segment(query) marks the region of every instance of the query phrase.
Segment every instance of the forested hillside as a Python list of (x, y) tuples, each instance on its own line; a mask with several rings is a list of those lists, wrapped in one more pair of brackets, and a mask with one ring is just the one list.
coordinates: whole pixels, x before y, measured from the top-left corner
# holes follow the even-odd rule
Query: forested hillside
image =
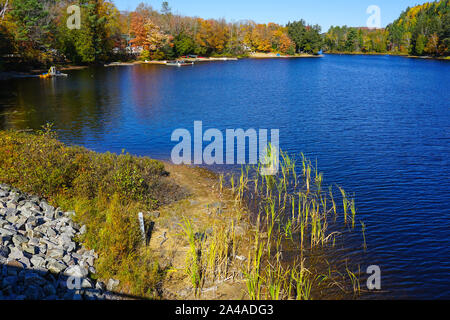
[(204, 19), (173, 14), (168, 2), (163, 2), (159, 11), (146, 4), (140, 4), (133, 12), (120, 12), (111, 0), (80, 0), (76, 3), (80, 9), (80, 28), (68, 29), (67, 22), (73, 17), (71, 12), (66, 9), (75, 2), (67, 0), (0, 0), (0, 69), (14, 69), (49, 66), (55, 64), (94, 64), (117, 60), (130, 60), (134, 59), (151, 60), (170, 59), (191, 54), (206, 56), (244, 56), (252, 52), (269, 52), (285, 54), (307, 53), (316, 54), (322, 49), (331, 52), (393, 53), (417, 55), (448, 56), (450, 48), (450, 17), (449, 0), (442, 0), (409, 8), (401, 14), (398, 19), (384, 29), (374, 29), (350, 27), (331, 27), (326, 34), (321, 34), (320, 26), (309, 25), (303, 20), (296, 21), (283, 25), (273, 23), (259, 24), (249, 20), (230, 23), (224, 20)]
[[(77, 2), (64, 0), (0, 0), (0, 56), (5, 64), (46, 66), (56, 63), (92, 64), (114, 60), (139, 58), (144, 59), (167, 59), (189, 54), (209, 56), (214, 55), (242, 55), (252, 52), (273, 52), (285, 54), (306, 53), (317, 53), (322, 45), (321, 31), (319, 26), (309, 26), (303, 19), (284, 26), (273, 23), (259, 24), (252, 21), (242, 21), (231, 23), (224, 20), (203, 19), (196, 17), (188, 17), (174, 14), (166, 1), (158, 11), (146, 4), (141, 4), (132, 12), (120, 12), (111, 0), (81, 0)], [(81, 24), (79, 29), (68, 29), (67, 20), (73, 16), (67, 13), (67, 8), (74, 3), (80, 7)]]
[(388, 34), (388, 49), (392, 51), (397, 51), (407, 53), (414, 55), (432, 55), (436, 56), (449, 55), (450, 45), (450, 0), (443, 0), (425, 4), (411, 8), (402, 13), (398, 19), (388, 26), (387, 30)]
[(374, 29), (349, 27), (345, 26), (341, 27), (331, 27), (325, 35), (324, 43), (326, 51), (335, 52), (389, 53), (395, 53), (415, 55), (420, 56), (424, 55), (433, 56), (448, 56), (450, 48), (450, 0), (440, 0), (409, 8), (404, 11), (397, 20), (388, 25), (386, 29)]

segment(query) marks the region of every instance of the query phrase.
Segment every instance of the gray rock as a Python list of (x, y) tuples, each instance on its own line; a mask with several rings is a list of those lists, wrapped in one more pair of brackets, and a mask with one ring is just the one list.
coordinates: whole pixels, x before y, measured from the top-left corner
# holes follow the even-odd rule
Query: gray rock
[(17, 210), (16, 210), (18, 206), (18, 203), (14, 200), (11, 201), (7, 203), (7, 208), (12, 209), (13, 209), (14, 213), (14, 215), (17, 214)]
[(13, 226), (9, 224), (5, 225), (4, 225), (3, 229), (11, 232), (14, 234), (18, 233), (17, 232), (17, 229)]
[(28, 218), (32, 216), (33, 214), (33, 212), (31, 210), (27, 209), (23, 209), (25, 208), (21, 209), (21, 215), (26, 218)]
[(92, 283), (89, 279), (85, 278), (82, 280), (81, 287), (84, 289), (88, 289), (93, 288), (93, 284)]
[(81, 227), (79, 231), (80, 234), (82, 235), (86, 233), (87, 229), (86, 225), (85, 225), (81, 226)]
[(106, 289), (106, 285), (101, 281), (97, 281), (96, 286), (95, 284), (95, 289), (102, 291), (105, 291)]
[(23, 245), (23, 251), (26, 253), (31, 254), (29, 255), (34, 255), (39, 253), (39, 251), (38, 247), (32, 245), (26, 244), (27, 245)]
[(30, 259), (30, 260), (34, 267), (40, 268), (45, 267), (45, 259), (39, 256), (35, 255)]
[(56, 233), (55, 229), (51, 228), (48, 228), (47, 231), (47, 233), (46, 233), (49, 238), (53, 238), (57, 236), (57, 231)]
[(57, 261), (49, 263), (47, 267), (50, 272), (56, 273), (60, 273), (64, 271), (67, 267), (63, 262), (59, 261)]
[(0, 246), (0, 256), (6, 258), (7, 258), (9, 254), (9, 250), (10, 251), (8, 247), (1, 245)]
[(71, 255), (67, 254), (63, 257), (63, 261), (67, 264), (70, 265), (70, 261), (72, 261), (72, 259)]
[(23, 243), (27, 243), (29, 240), (28, 238), (18, 234), (17, 234), (13, 236), (12, 240), (15, 246), (20, 248)]
[(74, 251), (76, 248), (77, 247), (75, 242), (72, 241), (68, 243), (65, 247), (65, 248), (69, 253)]
[(46, 254), (47, 250), (47, 245), (45, 244), (39, 244), (38, 246), (39, 250), (39, 254), (44, 254), (42, 255)]
[(66, 216), (71, 218), (76, 216), (76, 213), (73, 211), (69, 211), (71, 212), (68, 212), (67, 211)]
[(13, 215), (11, 216), (7, 216), (6, 220), (11, 223), (14, 224), (19, 220), (19, 217), (17, 215)]
[(32, 226), (32, 227), (36, 227), (38, 222), (38, 219), (33, 215), (32, 215), (28, 217), (26, 224), (28, 224)]
[(27, 220), (25, 217), (20, 217), (15, 223), (15, 227), (19, 230), (24, 230), (25, 228), (25, 224)]
[(83, 268), (79, 265), (75, 265), (68, 268), (66, 269), (64, 273), (65, 275), (77, 278), (83, 278), (87, 277), (88, 273), (88, 271), (84, 268)]
[(28, 243), (30, 245), (35, 246), (39, 246), (40, 243), (38, 238), (31, 238)]
[[(44, 299), (57, 300), (61, 298), (72, 300), (84, 298), (90, 300), (115, 298), (113, 294), (102, 295), (109, 288), (114, 291), (120, 282), (111, 278), (106, 286), (103, 282), (96, 282), (89, 278), (89, 274), (95, 274), (94, 264), (98, 256), (93, 250), (89, 251), (80, 246), (71, 239), (87, 232), (86, 226), (78, 226), (71, 218), (76, 214), (72, 212), (65, 213), (58, 208), (56, 209), (38, 197), (23, 194), (18, 190), (0, 184), (0, 299), (24, 299), (37, 300)], [(68, 277), (76, 277), (80, 279), (80, 290), (70, 291), (67, 284)], [(159, 212), (154, 216), (159, 218)]]
[(15, 247), (10, 247), (10, 252), (8, 258), (8, 259), (13, 260), (18, 260), (24, 257), (23, 252), (19, 249)]
[(81, 260), (82, 259), (82, 255), (76, 252), (74, 252), (71, 254), (73, 258), (77, 260)]
[(51, 248), (53, 249), (48, 250), (47, 255), (52, 258), (57, 259), (62, 259), (64, 257), (64, 253), (65, 253), (63, 249), (55, 248)]
[(98, 300), (100, 295), (99, 292), (93, 289), (85, 289), (83, 295), (86, 300)]
[(120, 283), (120, 281), (118, 280), (113, 279), (109, 279), (107, 285), (107, 289), (108, 291), (112, 291), (118, 287)]
[(63, 246), (68, 246), (72, 244), (72, 237), (67, 234), (62, 234), (58, 239), (59, 244)]
[(47, 220), (48, 218), (50, 222), (53, 218), (54, 220), (54, 212), (48, 211), (47, 210), (44, 214), (44, 215)]
[(26, 257), (24, 256), (19, 259), (17, 260), (26, 266), (27, 268), (31, 268), (31, 263), (29, 259)]
[(47, 246), (48, 250), (52, 248), (54, 248), (58, 247), (58, 245), (56, 241), (51, 241), (47, 239), (43, 238), (41, 238), (40, 241), (41, 244), (45, 244)]
[(53, 214), (55, 210), (54, 207), (50, 206), (47, 202), (43, 201), (40, 204), (40, 206), (44, 212), (45, 213), (51, 213), (52, 218), (53, 216)]
[(89, 267), (90, 266), (94, 266), (94, 257), (92, 256), (87, 256), (85, 259), (85, 260)]

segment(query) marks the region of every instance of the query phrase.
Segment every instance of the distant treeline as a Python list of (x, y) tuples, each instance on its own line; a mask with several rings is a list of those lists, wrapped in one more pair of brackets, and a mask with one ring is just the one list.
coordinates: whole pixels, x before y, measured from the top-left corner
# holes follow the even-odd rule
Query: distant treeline
[[(47, 65), (58, 63), (92, 64), (115, 60), (136, 58), (147, 59), (168, 59), (190, 54), (206, 56), (219, 55), (244, 55), (250, 52), (278, 52), (284, 54), (306, 53), (317, 54), (322, 46), (321, 30), (319, 26), (308, 25), (302, 20), (283, 26), (272, 23), (260, 24), (250, 21), (244, 21), (229, 23), (224, 20), (204, 19), (173, 14), (167, 2), (163, 2), (160, 10), (155, 10), (149, 5), (141, 4), (132, 12), (120, 12), (110, 0), (82, 0), (78, 1), (56, 0), (0, 0), (0, 58), (25, 62), (29, 65)], [(72, 15), (67, 13), (67, 8), (74, 3), (81, 8), (81, 29), (70, 29), (66, 26)]]
[[(388, 52), (408, 54), (442, 56), (449, 54), (450, 24), (449, 0), (443, 0), (410, 8), (401, 14), (400, 18), (384, 29), (371, 30), (366, 28), (342, 27), (333, 27), (325, 34), (321, 34), (321, 28), (317, 25), (309, 25), (303, 20), (292, 22), (284, 26), (273, 23), (259, 24), (249, 20), (230, 23), (223, 19), (217, 20), (183, 16), (173, 13), (167, 2), (163, 2), (159, 11), (146, 4), (140, 4), (133, 12), (120, 12), (111, 0), (0, 0), (0, 67), (17, 69), (18, 67), (47, 66), (54, 64), (94, 64), (117, 60), (129, 60), (137, 58), (145, 60), (171, 59), (181, 56), (193, 54), (204, 56), (244, 56), (252, 52), (270, 52), (284, 54), (308, 53), (317, 54), (321, 49), (337, 52)], [(74, 4), (79, 6), (81, 20), (80, 29), (69, 29), (66, 22), (74, 17), (72, 12), (67, 13), (67, 8)]]
[(386, 29), (374, 29), (347, 27), (331, 27), (325, 35), (324, 44), (324, 50), (334, 52), (352, 52), (375, 53), (394, 53), (415, 55), (420, 56), (424, 55), (433, 56), (448, 56), (450, 51), (450, 0), (441, 0), (420, 5), (410, 8), (403, 12), (397, 20), (387, 26)]

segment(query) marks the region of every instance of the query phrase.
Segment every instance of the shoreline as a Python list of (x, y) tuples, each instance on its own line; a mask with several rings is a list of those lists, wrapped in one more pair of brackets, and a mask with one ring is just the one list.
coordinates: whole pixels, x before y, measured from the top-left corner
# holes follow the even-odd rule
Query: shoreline
[(395, 56), (399, 57), (416, 59), (433, 60), (437, 60), (446, 61), (450, 60), (450, 56), (444, 57), (422, 56), (414, 56), (406, 54), (398, 53), (373, 53), (353, 52), (324, 52), (324, 55), (350, 55), (371, 56)]
[[(429, 60), (449, 61), (450, 57), (414, 56), (397, 53), (374, 53), (352, 52), (325, 52), (320, 55), (303, 54), (295, 55), (278, 55), (270, 53), (260, 53), (252, 54), (246, 57), (241, 58), (235, 57), (220, 57), (198, 58), (184, 58), (185, 61), (201, 63), (202, 62), (211, 62), (238, 61), (244, 59), (288, 59), (311, 58), (322, 58), (327, 55), (378, 56), (396, 56), (405, 58)], [(28, 72), (14, 71), (0, 71), (0, 81), (18, 78), (36, 77), (41, 73), (46, 71), (43, 69), (36, 69)], [(110, 67), (131, 66), (143, 64), (158, 65), (166, 65), (167, 60), (159, 61), (160, 60), (144, 61), (135, 60), (130, 62), (114, 62), (102, 65), (106, 68)], [(62, 71), (81, 70), (89, 68), (91, 66), (75, 65), (70, 65), (57, 68)]]
[[(18, 78), (23, 78), (38, 77), (40, 73), (41, 74), (47, 71), (46, 69), (35, 69), (27, 72), (23, 71), (0, 71), (0, 81), (1, 81)], [(77, 70), (81, 70), (89, 68), (89, 66), (87, 66), (68, 65), (62, 67), (56, 68), (62, 71)]]
[(275, 53), (256, 53), (248, 55), (248, 58), (253, 59), (287, 59), (306, 58), (320, 58), (324, 56), (322, 55), (305, 54), (287, 55), (278, 55)]
[[(325, 55), (297, 54), (299, 55), (279, 55), (272, 53), (257, 53), (242, 57), (219, 57), (197, 58), (178, 58), (176, 59), (199, 63), (204, 62), (215, 62), (238, 61), (244, 59), (287, 59), (310, 58), (321, 58)], [(0, 71), (0, 81), (18, 78), (36, 77), (48, 70), (44, 69), (36, 69), (25, 72), (26, 71)], [(131, 66), (143, 64), (158, 65), (166, 65), (168, 60), (153, 60), (149, 61), (133, 60), (135, 61), (121, 62), (117, 61), (101, 65), (106, 68), (110, 67)], [(61, 66), (57, 68), (61, 71), (82, 70), (91, 67), (86, 65), (68, 65), (66, 66)]]
[[(119, 233), (113, 236), (106, 236), (109, 242), (116, 237), (122, 242), (139, 229), (136, 225), (138, 221), (137, 208), (143, 212), (146, 235), (146, 245), (142, 245), (140, 233), (136, 234), (138, 245), (135, 252), (131, 254), (132, 260), (126, 260), (123, 266), (115, 262), (105, 270), (102, 263), (114, 256), (113, 250), (95, 250), (99, 257), (95, 262), (96, 276), (106, 280), (113, 279), (120, 284), (114, 292), (137, 299), (157, 298), (167, 300), (233, 300), (248, 299), (244, 274), (240, 271), (245, 269), (250, 250), (251, 239), (255, 234), (254, 229), (248, 221), (243, 207), (235, 201), (231, 191), (221, 185), (217, 174), (207, 169), (183, 165), (179, 166), (145, 157), (129, 156), (141, 166), (143, 161), (162, 165), (166, 173), (160, 177), (162, 183), (171, 183), (182, 191), (182, 196), (175, 192), (162, 196), (170, 201), (152, 209), (148, 208), (144, 210), (141, 205), (136, 205), (132, 202), (125, 206), (114, 203), (114, 198), (101, 200), (111, 202), (106, 212), (118, 210), (122, 214), (131, 210), (132, 220), (117, 220), (113, 228), (108, 233)], [(14, 183), (15, 178), (9, 181), (5, 178), (9, 173), (0, 177), (0, 183), (8, 184), (24, 193), (44, 198), (52, 206), (67, 212), (73, 212), (74, 223), (87, 226), (84, 238), (80, 235), (80, 244), (88, 250), (93, 249), (92, 245), (104, 242), (101, 229), (105, 230), (104, 221), (98, 226), (98, 215), (102, 210), (97, 201), (87, 200), (76, 196), (69, 198), (64, 194), (57, 193), (42, 195), (29, 189), (27, 179), (20, 178)], [(216, 252), (218, 261), (228, 261), (224, 270), (221, 266), (216, 266), (218, 274), (209, 275), (197, 289), (186, 271), (189, 267), (188, 261), (192, 247), (188, 239), (182, 232), (187, 223), (192, 226), (192, 232), (205, 238), (204, 245), (220, 247), (228, 243), (233, 244), (233, 252)], [(64, 145), (51, 138), (46, 138), (27, 133), (0, 131), (0, 150), (11, 150), (10, 141), (27, 141), (43, 148), (46, 141), (68, 152), (75, 152), (82, 156), (84, 152), (78, 147)], [(149, 287), (159, 292), (157, 297), (145, 293), (133, 288), (137, 283), (123, 275), (127, 268), (133, 268), (142, 277), (141, 281), (149, 281), (149, 285), (153, 285), (153, 281), (158, 281), (157, 289)], [(154, 263), (158, 265), (157, 274), (150, 270), (147, 275), (143, 272)], [(0, 171), (7, 160), (10, 156), (3, 155), (0, 164)], [(86, 149), (91, 156), (106, 156)], [(118, 166), (122, 156), (113, 157)], [(141, 259), (148, 262), (148, 266), (138, 264)], [(0, 223), (3, 216), (0, 205)], [(109, 272), (112, 267), (119, 272)], [(47, 174), (51, 173), (55, 169), (48, 169)], [(43, 184), (39, 191), (46, 189)], [(87, 181), (93, 180), (86, 176)], [(94, 213), (87, 214), (86, 210)], [(70, 157), (71, 162), (76, 160)], [(19, 147), (18, 152), (23, 149)]]
[[(290, 202), (283, 196), (283, 205), (271, 213), (268, 207), (255, 215), (244, 192), (254, 190), (256, 199), (263, 201), (278, 199), (271, 186), (269, 194), (260, 175), (261, 184), (252, 185), (249, 173), (242, 172), (235, 186), (233, 175), (222, 175), (201, 167), (171, 164), (165, 161), (125, 154), (98, 153), (79, 146), (68, 146), (58, 141), (51, 131), (43, 131), (39, 134), (13, 131), (0, 131), (0, 181), (24, 192), (44, 198), (52, 206), (73, 214), (74, 223), (86, 226), (86, 231), (79, 240), (88, 250), (94, 249), (99, 258), (94, 265), (98, 279), (113, 279), (119, 283), (118, 292), (138, 299), (191, 300), (226, 300), (317, 299), (344, 298), (362, 294), (354, 289), (347, 279), (340, 279), (337, 269), (329, 283), (316, 282), (317, 278), (311, 275), (324, 273), (324, 261), (309, 261), (306, 255), (335, 237), (333, 232), (328, 235), (325, 225), (319, 235), (308, 226), (305, 234), (299, 232), (300, 225), (315, 225), (317, 219), (324, 220), (330, 211), (304, 211), (309, 218), (290, 217)], [(39, 172), (47, 177), (53, 177), (55, 172), (63, 172), (69, 169), (73, 174), (51, 182), (32, 175), (28, 172)], [(319, 206), (309, 189), (301, 191), (308, 206)], [(340, 280), (343, 289), (341, 293), (326, 290), (327, 286)], [(284, 250), (292, 251), (291, 259), (281, 262), (278, 258)], [(276, 295), (268, 289), (274, 283), (281, 283), (280, 291)], [(287, 160), (283, 165), (293, 171), (292, 161)], [(303, 159), (304, 164), (311, 172), (312, 163)], [(289, 182), (285, 177), (275, 177), (283, 183)], [(292, 283), (300, 290), (289, 292)], [(281, 268), (286, 268), (286, 273), (276, 273)], [(60, 185), (72, 187), (61, 189)], [(48, 157), (54, 159), (49, 164)], [(299, 179), (311, 179), (307, 176)], [(305, 245), (311, 238), (311, 244)]]

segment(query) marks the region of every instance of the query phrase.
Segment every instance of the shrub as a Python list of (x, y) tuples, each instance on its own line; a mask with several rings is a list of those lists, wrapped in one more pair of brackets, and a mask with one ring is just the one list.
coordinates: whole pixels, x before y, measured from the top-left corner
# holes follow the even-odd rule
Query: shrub
[(170, 198), (179, 199), (181, 195), (180, 189), (169, 180), (163, 164), (158, 161), (143, 157), (136, 157), (125, 153), (118, 155), (110, 153), (101, 154), (90, 151), (82, 147), (74, 146), (67, 146), (55, 139), (54, 134), (47, 132), (36, 134), (30, 134), (14, 132), (0, 132), (0, 181), (10, 184), (24, 191), (40, 195), (50, 199), (63, 192), (67, 196), (91, 199), (95, 198), (100, 194), (110, 197), (116, 193), (122, 200), (137, 201), (152, 209), (158, 205), (170, 202)]

